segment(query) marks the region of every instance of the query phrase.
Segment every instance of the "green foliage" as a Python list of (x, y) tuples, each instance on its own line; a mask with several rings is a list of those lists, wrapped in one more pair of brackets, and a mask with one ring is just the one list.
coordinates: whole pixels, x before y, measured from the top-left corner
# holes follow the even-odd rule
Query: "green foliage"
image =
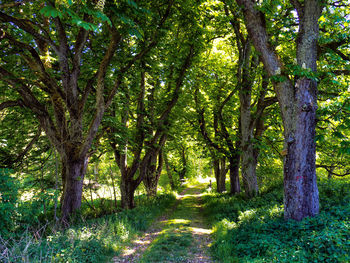
[(251, 200), (245, 200), (241, 197), (231, 197), (216, 195), (209, 195), (204, 198), (206, 205), (206, 212), (210, 217), (211, 221), (215, 222), (214, 243), (212, 250), (214, 257), (224, 262), (348, 262), (350, 258), (349, 248), (350, 232), (349, 218), (350, 212), (350, 194), (348, 190), (350, 186), (349, 179), (332, 181), (322, 180), (319, 183), (320, 197), (322, 206), (320, 215), (313, 218), (306, 218), (300, 222), (294, 221), (285, 221), (283, 217), (283, 207), (282, 188), (273, 190)]
[(44, 7), (40, 10), (40, 14), (45, 15), (43, 16), (49, 17), (69, 18), (71, 23), (86, 30), (97, 30), (98, 26), (96, 25), (100, 22), (106, 22), (111, 26), (111, 21), (105, 14), (100, 11), (93, 9), (87, 5), (79, 5), (79, 12), (88, 15), (92, 16), (96, 21), (95, 23), (91, 23), (83, 20), (81, 13), (80, 15), (77, 10), (77, 6), (72, 5), (72, 3), (68, 3), (68, 5), (60, 5), (57, 7), (51, 6), (53, 5), (48, 5)]
[(14, 228), (15, 224), (14, 219), (16, 211), (16, 204), (18, 196), (18, 190), (19, 186), (17, 180), (11, 176), (11, 170), (3, 168), (0, 168), (0, 235), (7, 237)]
[(104, 262), (110, 258), (114, 254), (119, 252), (121, 244), (129, 240), (141, 231), (144, 231), (157, 216), (166, 208), (170, 206), (174, 203), (175, 199), (174, 195), (161, 195), (156, 198), (149, 199), (144, 196), (138, 199), (138, 207), (132, 210), (125, 210), (119, 213), (97, 219), (87, 221), (62, 231), (56, 231), (55, 228), (51, 229), (45, 229), (45, 231), (35, 231), (35, 235), (27, 231), (22, 235), (21, 239), (11, 239), (5, 240), (0, 235), (0, 241), (7, 252), (0, 256), (0, 261), (11, 262), (20, 262), (24, 259), (28, 262)]

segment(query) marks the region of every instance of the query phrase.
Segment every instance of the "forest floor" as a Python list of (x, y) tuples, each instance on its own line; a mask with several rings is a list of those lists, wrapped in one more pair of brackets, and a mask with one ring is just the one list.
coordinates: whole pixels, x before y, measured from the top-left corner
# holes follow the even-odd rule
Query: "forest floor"
[(176, 262), (199, 263), (208, 263), (214, 261), (210, 259), (209, 252), (209, 247), (211, 243), (211, 236), (212, 230), (204, 220), (201, 196), (204, 188), (203, 184), (202, 185), (190, 186), (178, 195), (176, 203), (165, 211), (150, 227), (144, 234), (131, 242), (123, 249), (121, 254), (113, 258), (113, 263), (130, 262)]

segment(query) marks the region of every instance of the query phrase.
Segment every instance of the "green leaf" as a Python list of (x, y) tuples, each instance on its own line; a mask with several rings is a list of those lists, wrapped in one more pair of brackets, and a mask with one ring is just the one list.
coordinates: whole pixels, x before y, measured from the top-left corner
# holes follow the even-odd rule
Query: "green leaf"
[(139, 9), (139, 7), (136, 2), (132, 0), (128, 0), (127, 2), (128, 4), (136, 9)]
[(333, 134), (335, 137), (340, 138), (345, 138), (345, 136), (339, 131), (334, 131)]
[(136, 29), (136, 28), (132, 28), (128, 30), (129, 34), (133, 36), (135, 36), (139, 39), (142, 39), (143, 37), (139, 30)]
[(61, 16), (62, 14), (56, 9), (54, 7), (50, 6), (46, 6), (40, 10), (40, 14), (42, 14), (47, 17), (54, 17), (54, 18), (58, 16), (62, 17)]
[(320, 142), (324, 142), (325, 140), (325, 136), (323, 134), (319, 134), (315, 136), (315, 141)]

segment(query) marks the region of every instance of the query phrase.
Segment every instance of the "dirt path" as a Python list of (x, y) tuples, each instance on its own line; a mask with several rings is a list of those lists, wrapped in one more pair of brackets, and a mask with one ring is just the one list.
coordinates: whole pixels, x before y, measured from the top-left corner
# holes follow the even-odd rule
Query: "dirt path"
[(212, 230), (206, 225), (202, 215), (201, 196), (201, 186), (196, 186), (185, 189), (177, 198), (177, 201), (174, 206), (166, 210), (162, 216), (158, 218), (144, 234), (128, 246), (124, 248), (123, 252), (117, 257), (113, 258), (113, 262), (126, 262), (169, 262), (208, 263), (213, 262), (209, 256), (209, 246), (211, 242), (210, 235)]

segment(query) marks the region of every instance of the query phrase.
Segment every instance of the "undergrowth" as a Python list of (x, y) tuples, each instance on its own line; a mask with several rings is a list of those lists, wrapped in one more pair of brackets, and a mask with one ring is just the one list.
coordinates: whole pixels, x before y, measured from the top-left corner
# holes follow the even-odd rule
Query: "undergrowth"
[(267, 189), (259, 196), (248, 201), (243, 195), (232, 197), (227, 195), (209, 194), (204, 197), (206, 215), (214, 227), (214, 243), (211, 248), (212, 256), (220, 262), (345, 262), (350, 262), (350, 179), (336, 179), (334, 180), (322, 180), (318, 183), (319, 188), (321, 209), (319, 216), (312, 218), (306, 218), (300, 222), (290, 220), (286, 222), (283, 217), (283, 196), (282, 187), (273, 187), (272, 190)]
[(155, 217), (157, 217), (166, 208), (172, 205), (176, 200), (173, 195), (167, 194), (151, 199), (147, 199), (144, 195), (137, 200), (138, 206), (132, 210), (127, 210), (100, 218), (84, 221), (69, 228), (61, 231), (56, 231), (48, 225), (42, 227), (35, 231), (27, 231), (23, 233), (21, 238), (4, 238), (0, 236), (0, 262), (105, 262), (120, 251), (121, 245), (129, 240), (141, 231), (146, 230)]

